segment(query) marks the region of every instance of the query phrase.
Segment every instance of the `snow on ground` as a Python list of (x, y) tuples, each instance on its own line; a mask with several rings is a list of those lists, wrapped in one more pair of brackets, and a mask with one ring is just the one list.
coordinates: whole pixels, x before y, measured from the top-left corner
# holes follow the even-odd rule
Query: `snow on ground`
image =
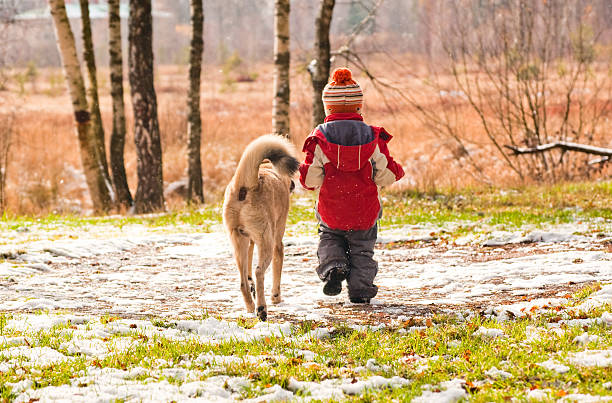
[[(501, 321), (523, 316), (528, 312), (558, 306), (567, 301), (567, 293), (581, 283), (612, 281), (612, 253), (602, 237), (575, 234), (585, 228), (561, 226), (545, 231), (528, 228), (511, 233), (473, 234), (455, 240), (437, 239), (430, 226), (410, 226), (381, 230), (376, 252), (380, 268), (376, 281), (380, 292), (368, 307), (347, 302), (346, 290), (338, 297), (323, 296), (321, 283), (315, 274), (317, 238), (313, 235), (287, 236), (281, 293), (283, 300), (279, 305), (270, 305), (271, 274), (266, 277), (270, 323), (259, 323), (249, 330), (228, 319), (247, 315), (239, 289), (238, 275), (226, 236), (220, 229), (208, 234), (131, 225), (120, 228), (101, 226), (77, 229), (56, 228), (50, 231), (22, 230), (0, 232), (4, 240), (0, 253), (7, 259), (0, 264), (0, 311), (25, 312), (44, 310), (50, 314), (17, 313), (2, 326), (21, 333), (58, 331), (67, 338), (57, 348), (30, 346), (26, 336), (0, 337), (0, 369), (42, 367), (70, 362), (80, 355), (90, 361), (103, 359), (111, 353), (130, 351), (135, 333), (151, 340), (161, 336), (171, 340), (219, 344), (229, 340), (251, 341), (273, 337), (295, 338), (290, 321), (308, 319), (331, 323), (339, 319), (352, 322), (355, 329), (377, 329), (440, 309), (456, 314), (461, 321), (474, 308)], [(16, 402), (63, 400), (69, 395), (71, 401), (233, 401), (252, 385), (248, 379), (223, 375), (198, 380), (208, 370), (243, 363), (267, 365), (267, 360), (281, 357), (248, 355), (244, 357), (203, 353), (194, 359), (197, 370), (188, 362), (155, 362), (153, 368), (112, 369), (89, 366), (68, 384), (34, 389), (29, 379), (9, 385), (18, 396)], [(358, 378), (327, 379), (317, 383), (290, 379), (284, 388), (277, 384), (258, 392), (259, 397), (249, 401), (336, 399), (363, 394), (368, 389), (406, 387), (411, 381), (397, 376), (387, 378), (374, 374), (384, 369), (372, 357), (364, 367), (353, 368)], [(466, 397), (463, 379), (457, 379), (427, 388), (415, 401), (454, 402)], [(567, 365), (606, 367), (612, 366), (611, 350), (585, 350), (568, 356)], [(612, 284), (591, 295), (576, 311), (612, 302)], [(527, 329), (527, 343), (564, 331), (554, 327)], [(571, 325), (596, 322), (612, 325), (612, 315), (605, 311), (600, 318), (561, 321)], [(473, 335), (485, 338), (506, 337), (500, 329), (481, 327)], [(308, 365), (314, 365), (318, 355), (308, 350), (294, 352)], [(569, 367), (552, 359), (539, 363), (542, 367), (561, 372)], [(492, 366), (486, 376), (505, 380), (513, 375)], [(328, 338), (331, 329), (324, 326), (303, 337)], [(586, 333), (576, 338), (575, 343), (586, 345), (597, 340)], [(148, 317), (167, 318), (173, 326), (156, 326)], [(123, 319), (102, 320), (101, 315), (117, 315)], [(418, 362), (426, 367), (433, 357)], [(204, 311), (214, 315), (200, 320)], [(588, 402), (588, 395), (577, 398)], [(168, 382), (169, 377), (182, 382)]]
[(439, 386), (440, 391), (434, 391), (428, 390), (424, 391), (422, 395), (412, 400), (413, 403), (427, 403), (431, 402), (448, 403), (454, 403), (468, 396), (463, 388), (464, 380), (458, 379), (454, 379), (450, 381), (442, 382)]
[(553, 371), (557, 372), (561, 374), (568, 372), (570, 368), (552, 359), (550, 359), (545, 361), (538, 364), (540, 366), (551, 371)]
[[(205, 352), (196, 357), (193, 361), (181, 359), (177, 362), (170, 362), (160, 359), (147, 363), (154, 364), (149, 368), (138, 366), (129, 369), (103, 368), (90, 365), (65, 385), (34, 388), (31, 379), (9, 384), (13, 393), (17, 393), (16, 402), (27, 402), (38, 399), (42, 401), (61, 401), (70, 395), (70, 401), (83, 402), (111, 402), (119, 399), (133, 401), (206, 401), (229, 402), (242, 398), (242, 392), (253, 385), (244, 377), (214, 376), (227, 366), (249, 363), (258, 367), (267, 366), (270, 360), (279, 361), (291, 359), (281, 355), (247, 355), (242, 357), (221, 355)], [(120, 354), (128, 350), (135, 339), (154, 340), (161, 338), (176, 340), (188, 340), (200, 343), (218, 343), (229, 340), (240, 340), (247, 341), (270, 337), (282, 337), (290, 341), (293, 336), (291, 327), (287, 324), (258, 323), (251, 329), (238, 327), (235, 323), (213, 318), (198, 320), (180, 320), (172, 323), (173, 327), (155, 326), (150, 320), (125, 320), (105, 321), (100, 317), (79, 318), (75, 323), (70, 322), (72, 315), (34, 314), (17, 314), (5, 324), (5, 331), (31, 331), (35, 332), (55, 330), (71, 340), (60, 345), (59, 349), (77, 356), (67, 356), (49, 347), (30, 347), (25, 336), (18, 345), (0, 351), (0, 372), (25, 371), (32, 373), (61, 362), (75, 360), (82, 354), (86, 360), (102, 359), (109, 354)], [(262, 396), (247, 401), (293, 400), (342, 399), (347, 396), (361, 395), (367, 390), (404, 387), (410, 384), (409, 380), (396, 376), (388, 378), (376, 375), (361, 378), (331, 379), (320, 382), (302, 382), (291, 378), (285, 390), (277, 384), (261, 391)], [(316, 354), (310, 351), (298, 350), (294, 353), (305, 360), (302, 365), (315, 365)], [(321, 337), (321, 332), (312, 332), (305, 337)], [(198, 380), (204, 376), (211, 376), (203, 381)], [(373, 373), (381, 368), (369, 368)]]
[[(86, 313), (111, 313), (128, 317), (148, 315), (174, 317), (207, 312), (233, 317), (246, 315), (239, 287), (238, 275), (227, 238), (223, 232), (199, 233), (154, 230), (138, 225), (127, 225), (122, 228), (90, 228), (71, 230), (70, 236), (61, 236), (61, 231), (41, 234), (31, 232), (5, 231), (5, 243), (0, 250), (9, 260), (0, 265), (0, 311), (68, 310)], [(489, 305), (493, 302), (518, 302), (520, 296), (544, 294), (548, 297), (565, 294), (562, 285), (612, 280), (612, 254), (596, 236), (574, 235), (578, 228), (564, 225), (546, 232), (520, 231), (511, 234), (513, 238), (528, 236), (532, 243), (490, 248), (482, 246), (484, 235), (456, 243), (437, 241), (425, 233), (432, 229), (427, 226), (411, 226), (381, 230), (376, 257), (380, 267), (376, 282), (381, 290), (368, 309), (392, 317), (419, 312), (431, 306)], [(320, 282), (314, 272), (316, 265), (316, 236), (301, 235), (285, 237), (286, 253), (282, 284), (282, 303), (269, 306), (269, 318), (282, 316), (299, 319), (329, 320), (338, 309), (363, 310), (361, 306), (348, 303), (346, 292), (335, 298), (323, 295)], [(271, 276), (266, 278), (269, 305)], [(516, 306), (509, 309), (516, 316), (521, 308)], [(609, 301), (612, 291), (600, 297)], [(402, 242), (410, 247), (394, 247)]]
[(250, 383), (243, 378), (232, 378), (228, 376), (215, 376), (202, 381), (185, 382), (181, 385), (171, 384), (167, 380), (155, 381), (153, 377), (142, 381), (133, 379), (138, 372), (107, 368), (101, 369), (88, 369), (87, 373), (80, 377), (75, 379), (69, 385), (55, 386), (50, 386), (38, 389), (29, 389), (17, 396), (15, 403), (41, 400), (50, 402), (65, 401), (66, 397), (70, 396), (70, 402), (111, 402), (120, 400), (133, 401), (181, 401), (185, 400), (205, 402), (231, 402), (236, 401), (240, 391)]
[(570, 357), (570, 362), (575, 365), (593, 367), (612, 367), (612, 350), (586, 350), (581, 352), (573, 353)]

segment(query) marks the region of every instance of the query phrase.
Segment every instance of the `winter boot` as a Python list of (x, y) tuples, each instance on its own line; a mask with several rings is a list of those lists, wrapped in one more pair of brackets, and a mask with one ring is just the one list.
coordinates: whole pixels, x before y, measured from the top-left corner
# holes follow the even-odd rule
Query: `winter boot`
[(358, 304), (369, 304), (370, 302), (370, 298), (354, 297), (350, 297), (349, 299), (351, 303)]
[(333, 296), (340, 294), (342, 289), (342, 281), (346, 279), (346, 274), (343, 268), (334, 268), (330, 271), (328, 279), (325, 283), (323, 290), (324, 295)]

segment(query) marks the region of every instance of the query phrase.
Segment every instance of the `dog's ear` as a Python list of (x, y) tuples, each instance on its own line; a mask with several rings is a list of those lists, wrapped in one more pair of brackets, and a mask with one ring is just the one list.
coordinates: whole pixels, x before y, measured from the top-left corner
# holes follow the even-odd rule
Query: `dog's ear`
[(295, 184), (293, 180), (291, 180), (290, 183), (290, 192), (294, 192), (293, 191), (295, 188)]
[(247, 189), (246, 187), (242, 187), (239, 189), (238, 200), (240, 201), (244, 201), (246, 197), (247, 193)]

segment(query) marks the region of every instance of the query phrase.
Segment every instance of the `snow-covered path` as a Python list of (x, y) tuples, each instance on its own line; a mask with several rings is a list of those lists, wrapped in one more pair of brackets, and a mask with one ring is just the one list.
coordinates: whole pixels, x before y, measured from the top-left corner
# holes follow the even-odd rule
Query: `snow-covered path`
[[(610, 238), (605, 235), (573, 236), (568, 230), (522, 234), (494, 234), (497, 238), (483, 242), (479, 239), (441, 240), (424, 238), (416, 226), (381, 231), (376, 257), (380, 267), (376, 281), (380, 291), (370, 307), (349, 304), (345, 290), (339, 297), (325, 297), (321, 291), (321, 284), (315, 274), (317, 240), (315, 236), (285, 237), (286, 254), (281, 288), (283, 303), (269, 306), (270, 320), (291, 319), (310, 319), (324, 321), (339, 319), (360, 322), (383, 321), (403, 316), (412, 317), (442, 309), (483, 308), (539, 297), (552, 298), (565, 295), (580, 283), (612, 280), (612, 258)], [(144, 227), (133, 226), (120, 229), (72, 230), (70, 236), (52, 236), (27, 242), (20, 234), (7, 234), (1, 252), (7, 261), (0, 263), (0, 311), (68, 310), (93, 314), (115, 314), (124, 317), (149, 316), (185, 317), (206, 312), (228, 317), (245, 316), (243, 301), (238, 288), (238, 276), (224, 232), (200, 233), (157, 230), (149, 233)]]

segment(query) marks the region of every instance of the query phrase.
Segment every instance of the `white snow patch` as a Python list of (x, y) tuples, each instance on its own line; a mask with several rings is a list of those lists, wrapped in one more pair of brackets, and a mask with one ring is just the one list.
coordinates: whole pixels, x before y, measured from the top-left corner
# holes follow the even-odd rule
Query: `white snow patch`
[(20, 315), (16, 315), (6, 323), (6, 328), (21, 332), (35, 332), (49, 330), (56, 326), (66, 325), (67, 323), (76, 324), (80, 324), (87, 323), (91, 318), (87, 316), (75, 315), (49, 315), (43, 314), (39, 315), (33, 314), (24, 314)]
[(335, 379), (325, 380), (320, 383), (303, 381), (298, 381), (293, 378), (289, 379), (288, 389), (294, 392), (301, 391), (308, 393), (309, 395), (306, 400), (331, 400), (329, 399), (342, 400), (347, 395), (360, 395), (366, 390), (373, 390), (387, 387), (394, 389), (404, 387), (410, 384), (410, 380), (396, 376), (391, 378), (387, 378), (380, 376), (373, 376), (369, 378), (352, 383), (350, 379)]
[(612, 349), (607, 350), (588, 350), (572, 353), (570, 354), (569, 358), (570, 362), (574, 365), (592, 367), (612, 367)]
[[(53, 386), (32, 390), (28, 390), (18, 396), (15, 402), (20, 403), (38, 399), (42, 401), (66, 401), (68, 396), (70, 402), (109, 402), (117, 400), (136, 401), (180, 401), (197, 397), (199, 401), (232, 402), (240, 397), (239, 391), (231, 389), (232, 380), (239, 385), (245, 385), (245, 378), (231, 378), (227, 376), (217, 376), (201, 381), (190, 382), (179, 385), (170, 384), (165, 380), (157, 382), (150, 378), (144, 381), (136, 381), (130, 380), (130, 372), (114, 369), (106, 368), (94, 370), (90, 369), (88, 375), (74, 379), (70, 385)], [(230, 385), (230, 390), (226, 390), (225, 385)]]
[(264, 389), (265, 395), (252, 399), (248, 399), (244, 401), (250, 403), (269, 402), (284, 402), (288, 401), (293, 400), (294, 394), (291, 392), (284, 389), (279, 385), (276, 384), (268, 388)]
[(600, 339), (600, 337), (596, 335), (589, 335), (588, 332), (584, 332), (581, 336), (576, 336), (573, 340), (574, 343), (577, 343), (581, 345), (585, 345), (591, 342), (594, 342)]
[(501, 370), (500, 370), (495, 367), (493, 367), (486, 371), (485, 370), (485, 375), (495, 379), (507, 379), (512, 378), (512, 374), (508, 372)]
[(602, 323), (609, 327), (611, 327), (612, 325), (612, 313), (610, 312), (603, 312), (601, 318), (600, 318)]
[(441, 403), (453, 403), (468, 397), (468, 396), (463, 387), (465, 381), (461, 379), (453, 379), (453, 380), (441, 383), (439, 388), (443, 391), (438, 392), (428, 391), (424, 391), (421, 396), (417, 397), (412, 400), (413, 403), (428, 403), (432, 402)]
[(565, 334), (565, 330), (558, 327), (553, 327), (547, 328), (532, 326), (531, 325), (526, 327), (526, 337), (525, 342), (529, 343), (538, 342), (545, 338), (549, 339), (552, 337), (561, 337)]
[(258, 340), (267, 337), (288, 337), (292, 335), (291, 324), (287, 323), (275, 324), (262, 322), (258, 322), (252, 329), (246, 329), (239, 326), (234, 322), (229, 322), (210, 317), (201, 321), (195, 320), (185, 320), (177, 321), (177, 328), (186, 331), (190, 331), (204, 337), (214, 341), (225, 341), (229, 340), (246, 341)]
[(73, 359), (49, 347), (35, 347), (31, 348), (26, 346), (20, 346), (18, 347), (12, 347), (0, 351), (0, 356), (6, 359), (10, 359), (10, 363), (19, 363), (25, 366), (36, 366), (43, 367), (62, 362), (71, 360)]
[(556, 372), (560, 374), (567, 373), (570, 369), (568, 366), (564, 365), (553, 359), (549, 359), (549, 360), (539, 363), (537, 365), (549, 370), (552, 371)]
[(492, 339), (505, 336), (503, 330), (495, 328), (487, 328), (482, 326), (472, 334), (474, 335), (472, 336), (481, 336), (483, 337)]
[(513, 232), (496, 231), (492, 234), (492, 238), (484, 242), (483, 246), (493, 247), (498, 246), (502, 246), (511, 244), (530, 243), (540, 242), (545, 243), (555, 243), (566, 242), (578, 239), (580, 238), (572, 234), (575, 230), (575, 228), (570, 226), (565, 229), (567, 231), (559, 232), (534, 231), (524, 235), (521, 231)]
[[(612, 284), (605, 285), (598, 291), (589, 296), (583, 303), (573, 308), (578, 311), (588, 311), (591, 309), (599, 307), (608, 304), (612, 304)], [(606, 311), (604, 322), (609, 325), (612, 325), (612, 314)], [(606, 269), (610, 270), (611, 263)]]
[(100, 339), (95, 338), (91, 339), (83, 339), (75, 338), (67, 342), (61, 343), (60, 348), (67, 350), (68, 354), (82, 354), (91, 357), (102, 359), (111, 354), (118, 354), (130, 348), (132, 345), (137, 344), (132, 338), (126, 337), (114, 338), (106, 342)]
[(549, 398), (550, 389), (535, 389), (528, 391), (526, 395), (528, 401), (539, 401), (544, 400)]

